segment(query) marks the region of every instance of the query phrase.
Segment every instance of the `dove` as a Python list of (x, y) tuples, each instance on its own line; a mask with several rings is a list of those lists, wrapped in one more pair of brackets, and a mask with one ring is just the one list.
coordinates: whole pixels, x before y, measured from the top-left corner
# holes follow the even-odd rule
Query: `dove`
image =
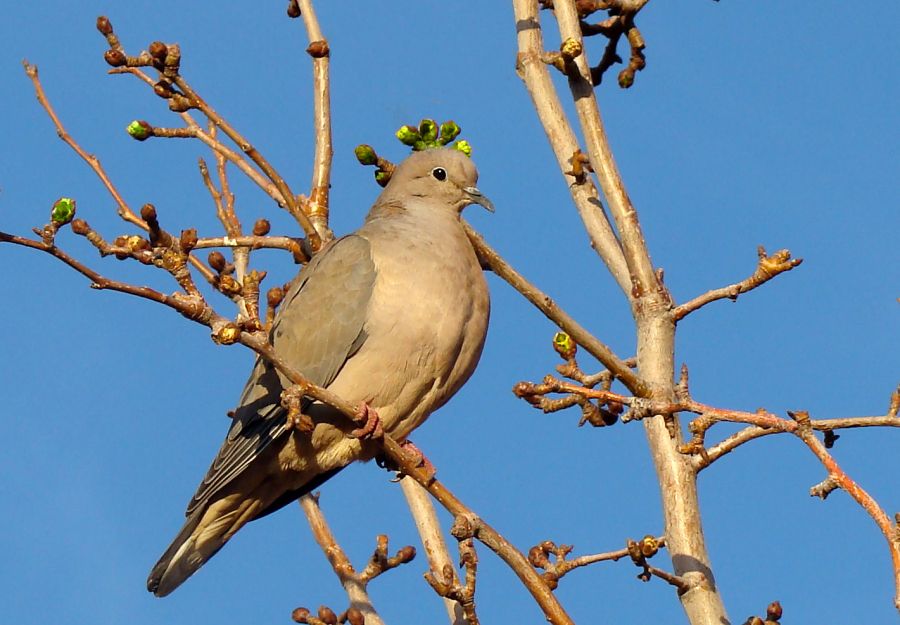
[[(398, 165), (358, 231), (330, 242), (300, 272), (289, 289), (269, 332), (276, 353), (292, 368), (378, 419), (383, 431), (401, 442), (433, 412), (446, 403), (471, 376), (481, 355), (489, 321), (490, 296), (481, 266), (460, 220), (461, 210), (476, 203), (493, 212), (493, 205), (476, 187), (478, 172), (468, 156), (452, 148), (434, 148), (414, 153)], [(290, 427), (280, 396), (291, 383), (261, 358), (257, 360), (234, 413), (227, 437), (187, 508), (185, 524), (148, 576), (147, 588), (157, 596), (167, 596), (212, 557), (241, 527), (290, 503), (319, 486), (353, 461), (371, 459), (378, 451), (378, 442), (351, 433), (355, 424), (330, 406), (306, 399), (302, 410), (315, 423), (313, 429)]]

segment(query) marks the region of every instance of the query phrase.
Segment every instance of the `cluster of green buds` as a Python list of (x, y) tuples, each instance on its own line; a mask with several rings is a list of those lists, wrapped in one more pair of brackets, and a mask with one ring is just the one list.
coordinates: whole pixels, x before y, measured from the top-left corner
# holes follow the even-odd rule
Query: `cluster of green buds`
[[(398, 139), (406, 145), (412, 147), (413, 151), (421, 151), (432, 148), (445, 147), (457, 138), (462, 130), (454, 121), (447, 121), (439, 125), (432, 119), (423, 119), (418, 127), (407, 125), (400, 127), (395, 134)], [(376, 167), (374, 174), (375, 180), (380, 186), (384, 187), (388, 184), (395, 166), (389, 161), (379, 156), (371, 145), (361, 144), (356, 147), (354, 151), (357, 160), (363, 165)], [(469, 157), (472, 150), (470, 144), (463, 140), (457, 140), (448, 147), (461, 151)]]
[[(459, 126), (451, 120), (438, 125), (433, 119), (422, 119), (417, 127), (410, 125), (405, 125), (397, 129), (396, 136), (403, 144), (412, 147), (413, 151), (420, 151), (431, 148), (446, 146), (460, 134), (461, 130)], [(471, 156), (471, 145), (462, 139), (449, 146)]]

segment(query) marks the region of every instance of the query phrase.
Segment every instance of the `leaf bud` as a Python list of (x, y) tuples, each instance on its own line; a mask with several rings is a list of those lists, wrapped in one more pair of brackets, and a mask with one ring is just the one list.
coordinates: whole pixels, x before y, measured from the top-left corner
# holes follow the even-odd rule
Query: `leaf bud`
[(148, 50), (149, 54), (158, 62), (163, 63), (168, 53), (168, 46), (164, 43), (160, 41), (155, 41), (150, 44)]
[(182, 231), (180, 237), (180, 245), (183, 252), (188, 253), (192, 250), (198, 241), (198, 237), (196, 229), (191, 228)]
[(96, 23), (96, 27), (99, 32), (105, 36), (110, 35), (113, 31), (111, 23), (107, 16), (102, 15), (97, 18)]
[(471, 157), (472, 150), (471, 146), (466, 140), (461, 140), (454, 143), (452, 147), (462, 152), (467, 156)]
[(421, 138), (418, 129), (412, 126), (406, 125), (399, 128), (396, 133), (396, 137), (404, 144), (410, 146), (414, 146)]
[(328, 607), (323, 605), (319, 607), (318, 613), (318, 617), (321, 621), (327, 625), (337, 625), (337, 615)]
[(377, 155), (372, 146), (365, 144), (360, 144), (355, 148), (354, 152), (357, 159), (362, 165), (377, 165)]
[(284, 298), (285, 292), (283, 288), (279, 287), (273, 287), (268, 290), (267, 295), (267, 303), (270, 308), (275, 308), (280, 305)]
[(268, 235), (271, 229), (271, 225), (269, 221), (263, 218), (261, 218), (255, 222), (253, 229), (253, 235), (258, 236), (264, 236)]
[(143, 120), (133, 120), (126, 128), (127, 133), (133, 138), (139, 141), (143, 141), (152, 136), (153, 134), (153, 127), (147, 122)]
[(563, 358), (567, 360), (573, 359), (577, 351), (577, 345), (566, 332), (558, 332), (554, 334), (553, 341), (553, 346), (556, 352)]
[(112, 67), (118, 67), (126, 65), (127, 61), (127, 57), (121, 50), (113, 49), (109, 49), (104, 54), (105, 61)]
[(450, 120), (443, 123), (440, 127), (440, 138), (438, 142), (441, 145), (445, 145), (456, 138), (461, 133), (461, 129), (454, 121)]
[(81, 219), (74, 219), (71, 224), (71, 227), (74, 233), (82, 236), (86, 236), (90, 232), (90, 228), (88, 224), (85, 220)]
[(427, 144), (432, 144), (436, 141), (438, 134), (438, 127), (435, 121), (431, 119), (424, 119), (420, 121), (419, 132), (421, 139)]
[(73, 198), (60, 197), (54, 204), (51, 210), (51, 221), (58, 226), (62, 226), (67, 224), (72, 221), (76, 212), (76, 202)]
[(208, 258), (208, 262), (211, 267), (215, 270), (220, 273), (224, 270), (227, 264), (225, 257), (222, 253), (217, 250), (209, 252)]

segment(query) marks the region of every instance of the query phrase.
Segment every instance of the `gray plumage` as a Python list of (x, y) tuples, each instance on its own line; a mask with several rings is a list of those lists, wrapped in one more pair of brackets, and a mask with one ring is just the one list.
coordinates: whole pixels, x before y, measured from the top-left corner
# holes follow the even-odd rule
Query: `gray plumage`
[[(332, 242), (303, 269), (288, 292), (273, 325), (271, 339), (278, 354), (313, 382), (325, 387), (354, 404), (364, 402), (379, 413), (385, 432), (401, 440), (451, 397), (470, 376), (480, 358), (489, 316), (489, 296), (480, 265), (459, 220), (460, 210), (475, 202), (493, 210), (489, 201), (476, 189), (477, 173), (471, 161), (459, 151), (445, 148), (417, 152), (400, 164), (358, 231)], [(354, 424), (329, 406), (308, 402), (304, 410), (317, 424), (310, 434), (287, 429), (280, 397), (288, 382), (266, 363), (258, 360), (243, 392), (228, 435), (185, 512), (188, 520), (148, 577), (148, 589), (160, 597), (170, 593), (201, 566), (243, 525), (275, 510), (315, 488), (353, 460), (372, 458), (378, 444), (348, 436)]]

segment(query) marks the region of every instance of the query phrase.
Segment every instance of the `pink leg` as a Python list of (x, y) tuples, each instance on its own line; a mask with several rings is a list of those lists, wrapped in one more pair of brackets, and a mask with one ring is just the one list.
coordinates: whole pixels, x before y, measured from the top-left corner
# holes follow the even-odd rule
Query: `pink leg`
[(351, 431), (349, 434), (355, 438), (366, 439), (378, 439), (383, 437), (384, 433), (380, 418), (376, 411), (368, 406), (365, 402), (361, 402), (357, 410), (357, 417), (360, 419), (365, 419), (365, 423), (360, 427)]

